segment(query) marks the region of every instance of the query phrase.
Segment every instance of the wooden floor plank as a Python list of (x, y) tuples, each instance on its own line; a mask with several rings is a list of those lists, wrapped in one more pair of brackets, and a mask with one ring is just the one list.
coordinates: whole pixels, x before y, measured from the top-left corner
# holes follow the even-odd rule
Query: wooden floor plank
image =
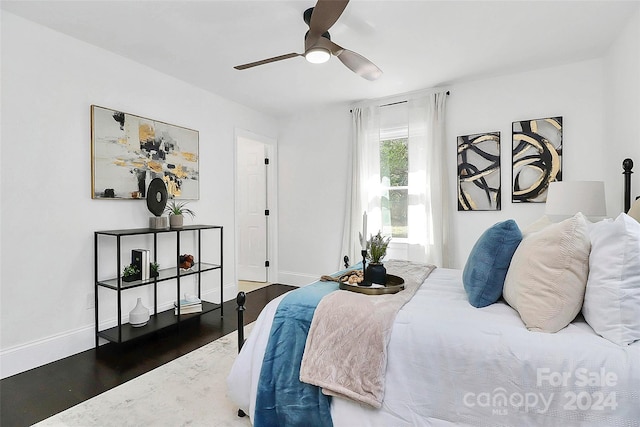
[[(172, 327), (152, 335), (119, 345), (111, 343), (48, 364), (4, 379), (0, 381), (0, 426), (29, 426), (156, 368), (238, 329), (235, 299), (224, 303), (225, 316), (221, 318), (219, 310), (181, 324), (179, 331)], [(255, 321), (262, 308), (270, 301), (283, 293), (296, 288), (286, 285), (274, 284), (248, 292), (244, 319), (245, 324)]]

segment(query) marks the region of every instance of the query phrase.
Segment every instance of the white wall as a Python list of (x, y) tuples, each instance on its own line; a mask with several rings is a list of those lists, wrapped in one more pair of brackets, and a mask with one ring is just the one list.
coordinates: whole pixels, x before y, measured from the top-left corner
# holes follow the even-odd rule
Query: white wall
[[(605, 155), (612, 142), (606, 136), (611, 127), (605, 123), (605, 91), (609, 90), (605, 73), (605, 58), (452, 85), (448, 106), (447, 140), (450, 147), (446, 161), (450, 171), (450, 201), (453, 213), (453, 267), (462, 268), (473, 245), (483, 231), (497, 221), (513, 218), (523, 227), (544, 214), (544, 204), (512, 204), (510, 200), (511, 184), (511, 127), (513, 121), (560, 115), (564, 120), (564, 138), (563, 177), (567, 180), (605, 180), (606, 192), (614, 192), (622, 186), (620, 159), (608, 159)], [(288, 270), (280, 277), (283, 282), (301, 285), (335, 269), (335, 260), (340, 258), (340, 245), (345, 202), (342, 187), (346, 179), (345, 170), (350, 152), (350, 120), (347, 106), (334, 111), (329, 109), (299, 114), (282, 122), (279, 140), (280, 160), (280, 256), (281, 270)], [(497, 212), (456, 212), (456, 136), (495, 130), (502, 132), (502, 210)], [(637, 150), (638, 138), (617, 142), (621, 150)], [(622, 201), (608, 204), (609, 215), (613, 216), (622, 209)], [(631, 133), (638, 120), (618, 124)], [(638, 99), (628, 101), (630, 110), (638, 107)]]
[[(200, 139), (200, 200), (189, 204), (198, 215), (193, 223), (218, 224), (225, 227), (225, 299), (235, 298), (234, 194), (234, 129), (239, 128), (275, 139), (278, 133), (275, 119), (182, 82), (134, 62), (2, 11), (2, 119), (1, 192), (2, 196), (1, 251), (1, 359), (2, 377), (87, 349), (94, 345), (94, 311), (90, 308), (93, 295), (93, 232), (97, 230), (146, 227), (150, 215), (143, 201), (91, 200), (91, 181), (90, 105), (94, 104), (198, 130)], [(123, 312), (132, 309), (137, 295), (149, 296), (149, 290), (128, 295), (123, 304)], [(115, 309), (108, 312), (101, 307), (101, 323), (115, 323)], [(165, 304), (170, 304), (176, 295), (167, 291)]]
[(289, 118), (281, 123), (278, 141), (279, 159), (279, 191), (278, 195), (279, 217), (279, 242), (280, 282), (297, 285), (304, 285), (316, 280), (322, 275), (337, 271), (342, 259), (340, 254), (346, 197), (347, 167), (349, 163), (351, 118), (348, 105), (333, 105), (321, 109), (304, 112)]
[[(640, 135), (637, 128), (640, 123), (640, 9), (637, 9), (612, 45), (605, 59), (605, 95), (606, 99), (604, 144), (606, 145), (605, 156), (607, 167), (606, 171), (609, 181), (620, 183), (622, 179), (620, 174), (622, 170), (621, 164), (623, 159), (632, 158), (635, 163), (634, 168), (635, 172), (632, 176), (632, 196), (640, 196)], [(611, 215), (622, 210), (623, 206), (623, 185), (617, 185), (607, 189), (608, 210)]]
[[(473, 245), (481, 233), (496, 222), (512, 218), (523, 228), (544, 214), (545, 203), (511, 203), (511, 175), (512, 121), (559, 116), (563, 116), (563, 180), (605, 180), (604, 172), (606, 168), (617, 170), (618, 165), (608, 165), (603, 162), (604, 141), (604, 76), (602, 60), (593, 60), (561, 66), (461, 84), (453, 86), (447, 108), (447, 138), (450, 148), (447, 163), (451, 171), (450, 178), (453, 187), (450, 192), (453, 215), (454, 258), (453, 267), (462, 268)], [(458, 212), (456, 201), (456, 137), (489, 131), (501, 131), (501, 173), (502, 211), (474, 212)], [(606, 183), (606, 188), (613, 185), (622, 186), (620, 182)]]
[[(567, 180), (605, 180), (608, 216), (615, 216), (623, 210), (621, 163), (624, 158), (632, 157), (636, 163), (632, 186), (635, 195), (640, 195), (640, 140), (636, 129), (640, 119), (640, 10), (637, 10), (603, 58), (550, 68), (451, 85), (451, 95), (448, 101), (447, 139), (450, 147), (446, 161), (450, 169), (450, 200), (453, 213), (453, 267), (462, 268), (473, 245), (483, 231), (497, 221), (513, 218), (523, 227), (544, 214), (544, 204), (512, 204), (510, 200), (511, 184), (511, 121), (560, 115), (564, 118), (564, 135), (563, 178)], [(280, 258), (283, 282), (302, 285), (335, 268), (335, 260), (340, 258), (340, 238), (346, 200), (341, 189), (346, 178), (345, 170), (350, 152), (350, 118), (344, 106), (337, 109), (298, 113), (282, 123), (279, 141), (281, 153), (280, 174)], [(502, 138), (502, 210), (498, 212), (456, 212), (456, 136), (494, 130), (500, 130)]]

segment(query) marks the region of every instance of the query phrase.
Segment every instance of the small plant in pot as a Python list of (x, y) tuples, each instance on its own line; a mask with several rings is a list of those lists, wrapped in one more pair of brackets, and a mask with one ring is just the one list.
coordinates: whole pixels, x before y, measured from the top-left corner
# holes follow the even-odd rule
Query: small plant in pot
[(159, 264), (155, 262), (151, 262), (150, 265), (150, 277), (153, 278), (158, 277), (159, 273)]
[(141, 277), (141, 273), (139, 269), (136, 265), (132, 264), (130, 264), (124, 268), (122, 275), (122, 279), (126, 282), (130, 282), (135, 280), (139, 280)]
[(372, 283), (385, 285), (387, 280), (386, 273), (386, 269), (381, 261), (385, 257), (388, 245), (392, 237), (386, 237), (382, 236), (380, 230), (376, 235), (372, 236), (367, 243), (367, 250), (368, 248), (367, 256), (369, 263), (366, 269), (366, 280)]
[(169, 213), (170, 225), (171, 228), (179, 228), (183, 227), (184, 218), (184, 214), (189, 214), (192, 218), (195, 217), (195, 213), (190, 209), (186, 208), (187, 202), (178, 202), (173, 200), (166, 205), (165, 212)]

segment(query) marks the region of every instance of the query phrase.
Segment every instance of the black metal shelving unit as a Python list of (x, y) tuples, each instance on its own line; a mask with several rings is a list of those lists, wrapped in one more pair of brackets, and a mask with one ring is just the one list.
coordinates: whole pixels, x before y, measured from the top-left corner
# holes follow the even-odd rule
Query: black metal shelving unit
[[(112, 342), (121, 343), (135, 339), (174, 325), (178, 325), (183, 321), (201, 316), (206, 313), (219, 309), (222, 317), (223, 313), (223, 227), (212, 225), (189, 225), (181, 228), (163, 229), (144, 228), (100, 231), (94, 232), (94, 272), (95, 294), (95, 319), (96, 349), (99, 344), (99, 337)], [(158, 234), (172, 233), (176, 234), (176, 266), (159, 270), (158, 276), (147, 280), (137, 280), (130, 282), (124, 282), (121, 273), (123, 266), (121, 260), (121, 252), (122, 238), (129, 236), (148, 235), (153, 235), (153, 260), (157, 263), (158, 245)], [(202, 274), (214, 271), (219, 271), (220, 277), (220, 304), (202, 300), (202, 312), (174, 315), (174, 307), (158, 313), (157, 289), (159, 283), (171, 280), (175, 281), (176, 291), (176, 301), (180, 301), (181, 289), (180, 282), (183, 277), (197, 275), (198, 298), (201, 298), (202, 286)], [(207, 230), (218, 231), (220, 240), (219, 257), (219, 264), (204, 262), (195, 263), (189, 271), (180, 270), (179, 263), (181, 234), (186, 233), (197, 233), (197, 253), (196, 260), (202, 260), (201, 247), (202, 233)], [(153, 311), (147, 324), (142, 327), (133, 327), (127, 323), (122, 323), (122, 292), (141, 286), (153, 286), (154, 292), (154, 298)], [(103, 330), (99, 330), (99, 302), (98, 291), (100, 287), (110, 289), (117, 293), (117, 326)], [(99, 280), (99, 258), (100, 238), (116, 238), (116, 256), (117, 272), (116, 277), (105, 280)]]

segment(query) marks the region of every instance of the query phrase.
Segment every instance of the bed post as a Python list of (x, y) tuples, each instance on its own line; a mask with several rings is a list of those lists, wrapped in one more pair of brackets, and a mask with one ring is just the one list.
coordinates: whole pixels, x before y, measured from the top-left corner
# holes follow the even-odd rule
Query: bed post
[(238, 313), (237, 321), (238, 345), (238, 353), (241, 350), (244, 343), (244, 323), (243, 316), (246, 309), (244, 305), (246, 300), (246, 294), (242, 291), (238, 293), (236, 300), (237, 305), (236, 309)]
[(624, 171), (623, 173), (624, 177), (624, 212), (627, 213), (631, 206), (631, 189), (630, 187), (632, 170), (633, 166), (633, 162), (631, 158), (626, 158), (622, 164)]
[[(236, 301), (237, 305), (236, 309), (238, 313), (237, 318), (238, 350), (240, 352), (244, 343), (244, 321), (243, 316), (246, 309), (244, 305), (246, 301), (246, 296), (245, 292), (240, 291), (237, 295)], [(238, 417), (245, 417), (246, 415), (243, 410), (239, 409), (237, 413)]]

